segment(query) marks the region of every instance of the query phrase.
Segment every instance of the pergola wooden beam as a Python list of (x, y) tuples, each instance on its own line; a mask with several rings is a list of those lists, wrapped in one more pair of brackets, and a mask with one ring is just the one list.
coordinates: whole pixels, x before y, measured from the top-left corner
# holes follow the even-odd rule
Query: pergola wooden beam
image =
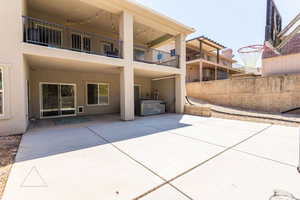
[(213, 48), (215, 48), (221, 50), (221, 48), (219, 48), (203, 40), (199, 39), (197, 39), (198, 41), (203, 43)]
[(217, 62), (219, 65), (220, 61), (220, 51), (221, 49), (206, 42), (200, 39), (198, 39), (199, 43), (200, 57), (202, 53), (203, 43), (211, 47), (216, 49), (217, 51)]
[(200, 53), (200, 57), (202, 57), (202, 49), (203, 51), (202, 47), (203, 49), (202, 41), (199, 40), (199, 45)]

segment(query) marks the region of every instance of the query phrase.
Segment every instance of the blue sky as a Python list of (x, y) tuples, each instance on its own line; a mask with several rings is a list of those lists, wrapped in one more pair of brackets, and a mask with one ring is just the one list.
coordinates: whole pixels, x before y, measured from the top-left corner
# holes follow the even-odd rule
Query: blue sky
[[(201, 35), (204, 35), (226, 46), (234, 49), (236, 57), (238, 60), (237, 49), (240, 47), (252, 44), (262, 44), (264, 40), (264, 36), (266, 12), (266, 0), (137, 0), (138, 2), (172, 18), (189, 26), (194, 28), (198, 31), (189, 37), (190, 38)], [(284, 26), (300, 12), (300, 0), (275, 0), (276, 4), (282, 15)]]

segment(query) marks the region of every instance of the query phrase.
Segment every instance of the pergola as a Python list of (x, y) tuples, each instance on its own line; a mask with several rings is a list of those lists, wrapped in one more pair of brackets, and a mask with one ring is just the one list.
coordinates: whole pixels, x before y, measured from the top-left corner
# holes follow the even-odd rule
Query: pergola
[[(204, 36), (201, 36), (187, 41), (186, 43), (187, 53), (187, 65), (190, 66), (199, 66), (199, 77), (200, 81), (203, 81), (203, 69), (209, 69), (207, 68), (214, 70), (214, 79), (217, 80), (217, 76), (218, 70), (220, 71), (224, 71), (228, 74), (226, 75), (232, 74), (241, 73), (241, 71), (230, 66), (225, 65), (220, 62), (220, 58), (227, 61), (232, 63), (235, 62), (232, 58), (229, 58), (225, 56), (220, 54), (220, 50), (221, 51), (227, 48), (217, 42), (210, 39)], [(212, 57), (212, 59), (212, 60), (205, 58), (204, 53), (208, 54), (208, 57)], [(213, 60), (215, 58), (217, 60)]]

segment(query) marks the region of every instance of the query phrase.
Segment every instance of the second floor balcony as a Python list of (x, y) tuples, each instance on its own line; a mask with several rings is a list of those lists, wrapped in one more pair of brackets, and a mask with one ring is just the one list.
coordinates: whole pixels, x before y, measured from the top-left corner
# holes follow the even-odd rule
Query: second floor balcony
[(134, 61), (142, 62), (151, 64), (164, 65), (166, 66), (178, 68), (179, 64), (179, 57), (177, 54), (176, 56), (174, 51), (170, 52), (163, 51), (155, 49), (149, 48), (148, 48), (141, 46), (135, 45), (134, 48)]
[(80, 31), (63, 25), (57, 24), (34, 18), (23, 16), (23, 26), (24, 30), (23, 41), (27, 43), (49, 47), (54, 48), (64, 49), (91, 54), (99, 55), (116, 58), (122, 58), (122, 41), (97, 34)]
[[(123, 58), (123, 42), (120, 40), (93, 33), (82, 31), (63, 25), (27, 16), (23, 16), (23, 41), (30, 44), (38, 45), (53, 48), (63, 49), (90, 54), (105, 56), (113, 58)], [(134, 61), (165, 66), (178, 68), (179, 64), (179, 56), (174, 53), (155, 49), (144, 46), (134, 45)]]

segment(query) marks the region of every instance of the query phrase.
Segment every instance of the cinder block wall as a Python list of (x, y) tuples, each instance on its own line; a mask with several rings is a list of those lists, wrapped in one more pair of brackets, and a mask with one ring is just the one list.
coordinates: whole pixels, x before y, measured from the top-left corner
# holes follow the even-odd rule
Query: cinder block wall
[(300, 53), (300, 33), (298, 33), (289, 41), (288, 42), (281, 50), (281, 55), (278, 55), (270, 49), (266, 49), (263, 53), (263, 58), (266, 59), (264, 58), (281, 57), (283, 55), (287, 55)]
[(280, 112), (295, 108), (300, 106), (300, 74), (298, 75), (294, 75), (276, 76), (256, 78), (236, 79), (231, 79), (205, 82), (187, 83), (187, 95), (196, 98), (204, 100), (214, 104), (253, 110), (271, 112)]

